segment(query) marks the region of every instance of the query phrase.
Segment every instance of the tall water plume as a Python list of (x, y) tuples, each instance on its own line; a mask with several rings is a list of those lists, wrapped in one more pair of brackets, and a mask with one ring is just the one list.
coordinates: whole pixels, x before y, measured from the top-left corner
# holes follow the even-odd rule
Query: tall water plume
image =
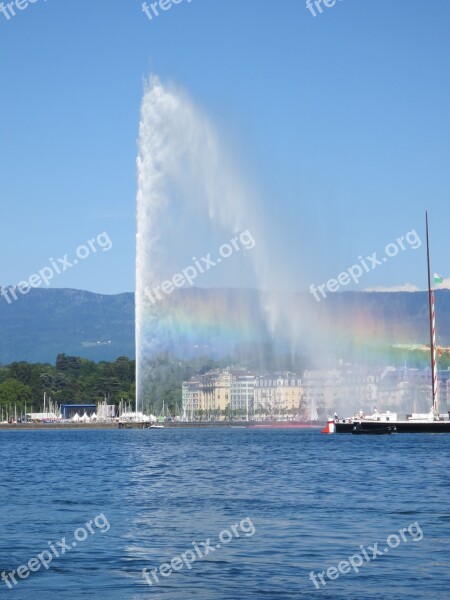
[[(248, 183), (212, 123), (182, 91), (162, 85), (156, 76), (147, 82), (142, 103), (139, 137), (137, 212), (136, 303), (136, 351), (138, 408), (145, 408), (149, 400), (144, 391), (144, 366), (149, 357), (161, 352), (169, 351), (178, 358), (183, 358), (190, 329), (194, 329), (197, 346), (205, 345), (205, 352), (214, 355), (213, 336), (220, 337), (223, 351), (231, 354), (233, 344), (254, 343), (255, 352), (270, 352), (263, 345), (272, 343), (280, 324), (287, 333), (289, 352), (301, 336), (305, 320), (298, 298), (283, 292), (292, 282), (292, 265), (275, 259), (272, 231), (263, 227), (262, 211), (258, 204), (258, 195)], [(194, 282), (202, 288), (228, 288), (228, 292), (187, 287), (183, 290), (173, 289), (168, 295), (159, 291), (160, 298), (152, 291), (202, 255), (217, 252), (217, 246), (247, 231), (255, 241), (255, 248), (239, 248), (240, 255), (225, 260), (212, 271), (202, 275)], [(232, 287), (256, 288), (240, 306), (230, 291)], [(258, 332), (247, 330), (250, 321), (257, 322)]]
[[(394, 335), (382, 329), (380, 319), (365, 306), (364, 299), (337, 295), (317, 303), (307, 292), (299, 293), (299, 289), (308, 287), (306, 271), (314, 267), (314, 258), (308, 250), (293, 253), (282, 232), (264, 223), (264, 210), (259, 203), (259, 195), (249, 184), (224, 140), (229, 136), (218, 134), (210, 119), (179, 89), (162, 85), (158, 78), (154, 77), (147, 82), (142, 103), (139, 138), (137, 214), (136, 305), (136, 344), (137, 408), (146, 409), (155, 404), (155, 384), (172, 377), (178, 381), (186, 376), (186, 358), (197, 360), (196, 366), (205, 367), (210, 359), (221, 358), (235, 364), (258, 370), (274, 370), (278, 364), (285, 364), (299, 352), (307, 352), (317, 367), (322, 368), (339, 356), (362, 358), (366, 341), (379, 345)], [(220, 245), (243, 234), (255, 241), (254, 245), (233, 250), (233, 255), (205, 273), (197, 269), (196, 279), (180, 289), (169, 283), (189, 265), (199, 264), (208, 253), (215, 260)], [(299, 240), (307, 224), (298, 226)], [(282, 199), (270, 198), (275, 202), (283, 209)]]

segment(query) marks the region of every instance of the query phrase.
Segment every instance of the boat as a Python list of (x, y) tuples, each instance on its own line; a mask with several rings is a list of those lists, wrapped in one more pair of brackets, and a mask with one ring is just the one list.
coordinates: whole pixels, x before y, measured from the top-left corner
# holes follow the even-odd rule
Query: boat
[(433, 414), (423, 415), (409, 415), (404, 419), (398, 419), (395, 413), (387, 414), (376, 414), (362, 417), (356, 416), (345, 419), (329, 419), (326, 424), (322, 432), (327, 434), (340, 433), (352, 433), (355, 425), (360, 424), (363, 426), (365, 431), (376, 430), (383, 426), (395, 426), (397, 433), (450, 433), (450, 421), (446, 415), (439, 415), (439, 419), (435, 419)]
[(429, 240), (428, 215), (426, 211), (425, 215), (428, 279), (428, 295), (431, 375), (431, 407), (429, 413), (423, 414), (409, 414), (403, 419), (399, 419), (397, 413), (386, 412), (380, 414), (376, 409), (373, 415), (367, 416), (362, 412), (349, 418), (340, 419), (336, 416), (328, 420), (322, 432), (327, 434), (342, 433), (355, 433), (355, 428), (362, 428), (364, 433), (371, 433), (384, 428), (395, 427), (397, 433), (450, 433), (450, 414), (440, 414), (439, 409), (437, 378), (437, 357), (435, 317), (435, 307), (434, 292), (431, 286), (430, 253)]
[(397, 432), (396, 426), (391, 426), (379, 427), (371, 429), (367, 429), (363, 427), (361, 423), (356, 424), (358, 425), (353, 426), (352, 433), (354, 435), (384, 435), (388, 434), (389, 435)]
[(156, 424), (152, 424), (147, 428), (156, 428), (161, 429), (159, 428), (164, 428), (164, 425)]

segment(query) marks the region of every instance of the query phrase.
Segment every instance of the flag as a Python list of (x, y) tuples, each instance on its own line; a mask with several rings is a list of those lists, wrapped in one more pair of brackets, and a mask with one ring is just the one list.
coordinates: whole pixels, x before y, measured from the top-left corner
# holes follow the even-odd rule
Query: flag
[(440, 275), (436, 273), (434, 273), (434, 283), (439, 283), (437, 284), (443, 283), (443, 277)]

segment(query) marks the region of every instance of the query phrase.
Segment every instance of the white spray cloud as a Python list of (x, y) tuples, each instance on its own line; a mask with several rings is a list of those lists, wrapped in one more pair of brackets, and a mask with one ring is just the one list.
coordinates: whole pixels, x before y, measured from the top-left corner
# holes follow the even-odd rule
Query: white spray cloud
[[(180, 223), (170, 223), (172, 211), (178, 212), (178, 221), (192, 218), (192, 214), (229, 233), (250, 229), (257, 245), (251, 254), (259, 288), (265, 290), (281, 289), (290, 280), (283, 273), (283, 265), (273, 265), (269, 237), (264, 233), (257, 195), (234, 163), (231, 153), (220, 140), (211, 122), (182, 91), (162, 85), (158, 77), (152, 77), (147, 83), (142, 103), (137, 166), (138, 187), (137, 198), (136, 316), (136, 349), (138, 366), (148, 343), (144, 338), (142, 325), (146, 300), (144, 290), (162, 281), (166, 274), (169, 246), (176, 248), (184, 244), (190, 253), (189, 237), (180, 228)], [(284, 312), (279, 295), (273, 292), (265, 295), (263, 301), (269, 326), (274, 329)], [(167, 240), (173, 230), (182, 232), (181, 239)]]

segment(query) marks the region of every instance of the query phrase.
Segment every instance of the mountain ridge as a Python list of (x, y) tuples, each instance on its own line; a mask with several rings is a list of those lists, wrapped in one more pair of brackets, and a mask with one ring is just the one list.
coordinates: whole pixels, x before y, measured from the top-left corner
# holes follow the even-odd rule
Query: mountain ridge
[[(120, 356), (135, 357), (134, 293), (104, 294), (67, 288), (31, 289), (33, 290), (9, 304), (2, 298), (0, 302), (0, 363), (5, 364), (22, 360), (33, 362), (54, 362), (58, 353), (63, 353), (96, 361), (113, 360)], [(292, 314), (303, 313), (306, 321), (310, 318), (322, 323), (322, 330), (329, 330), (332, 338), (336, 327), (344, 328), (350, 340), (365, 333), (364, 322), (371, 323), (367, 330), (368, 337), (377, 331), (385, 343), (428, 343), (428, 301), (426, 292), (346, 292), (337, 292), (320, 303), (316, 303), (307, 293), (291, 294)], [(215, 354), (230, 352), (231, 345), (222, 345), (224, 331), (231, 324), (236, 331), (245, 330), (241, 342), (267, 343), (273, 336), (267, 329), (267, 321), (258, 290), (243, 288), (182, 288), (156, 308), (162, 321), (172, 308), (189, 307), (189, 318), (194, 326), (189, 338), (184, 337), (178, 349), (183, 355), (193, 352), (194, 345), (209, 351), (205, 343), (212, 330), (216, 338)], [(437, 290), (436, 295), (436, 308), (439, 344), (450, 345), (450, 290)], [(205, 313), (209, 316), (208, 329), (194, 327), (197, 322), (204, 325)], [(164, 349), (166, 340), (164, 329), (159, 350)], [(290, 331), (288, 322), (281, 333), (281, 338)], [(174, 350), (168, 342), (167, 351)]]

